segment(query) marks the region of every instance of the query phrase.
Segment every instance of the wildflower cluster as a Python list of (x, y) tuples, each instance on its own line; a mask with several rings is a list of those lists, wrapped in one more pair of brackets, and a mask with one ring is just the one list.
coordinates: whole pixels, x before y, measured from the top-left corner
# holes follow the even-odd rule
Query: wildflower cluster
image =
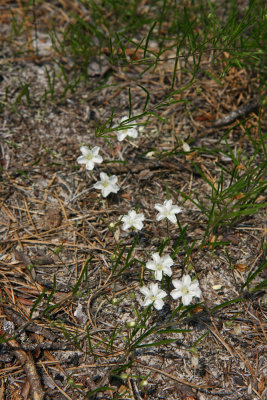
[[(186, 306), (190, 304), (193, 298), (202, 296), (198, 281), (192, 281), (190, 275), (184, 275), (181, 280), (175, 279), (171, 281), (175, 288), (169, 293), (174, 300), (181, 298), (183, 305)], [(162, 281), (164, 275), (172, 276), (172, 267), (174, 263), (173, 259), (168, 255), (161, 256), (158, 252), (152, 254), (151, 260), (146, 263), (146, 268), (154, 272), (154, 276), (157, 281)], [(151, 305), (157, 310), (161, 310), (164, 304), (163, 300), (168, 294), (159, 287), (158, 283), (150, 283), (149, 287), (143, 286), (139, 290), (145, 297), (142, 303), (144, 307)], [(163, 204), (155, 204), (154, 208), (158, 211), (156, 218), (157, 221), (167, 220), (174, 224), (177, 222), (176, 215), (182, 212), (180, 207), (173, 204), (172, 200), (166, 199)], [(93, 185), (94, 188), (101, 190), (103, 197), (107, 197), (111, 193), (117, 193), (120, 189), (117, 183), (118, 179), (115, 175), (109, 176), (104, 172), (100, 172), (100, 180)], [(85, 146), (81, 146), (82, 155), (76, 160), (80, 164), (84, 164), (89, 171), (93, 170), (95, 164), (103, 162), (103, 158), (98, 154), (100, 149), (97, 145), (91, 149)], [(127, 215), (121, 215), (120, 220), (123, 224), (122, 229), (128, 231), (129, 229), (138, 231), (143, 228), (145, 217), (143, 213), (138, 213), (134, 210), (130, 210)], [(130, 125), (124, 122), (129, 118), (123, 117), (120, 121), (120, 129), (116, 132), (118, 141), (121, 141), (128, 137), (137, 138), (138, 134), (138, 130), (133, 126), (137, 124), (131, 121)]]
[[(194, 296), (199, 298), (201, 295), (201, 291), (199, 287), (199, 282), (191, 282), (191, 278), (189, 275), (185, 275), (181, 280), (173, 280), (172, 282), (175, 288), (170, 294), (175, 301), (180, 297), (182, 298), (182, 302), (185, 307), (190, 304)], [(161, 310), (164, 304), (162, 299), (167, 296), (167, 293), (163, 290), (159, 288), (158, 284), (151, 283), (149, 288), (144, 286), (140, 289), (141, 293), (145, 295), (145, 298), (143, 302), (144, 307), (148, 306), (152, 304), (157, 310)]]
[[(181, 280), (174, 279), (172, 282), (175, 288), (170, 294), (176, 301), (180, 296), (182, 299), (183, 306), (189, 305), (194, 297), (201, 297), (201, 291), (199, 287), (199, 283), (195, 281), (192, 282), (189, 275), (185, 275)], [(172, 267), (174, 263), (173, 259), (168, 255), (161, 256), (157, 252), (152, 254), (152, 259), (146, 263), (146, 268), (150, 270), (154, 271), (155, 279), (162, 282), (163, 275), (172, 276)], [(164, 290), (160, 289), (157, 283), (151, 283), (149, 287), (143, 286), (140, 290), (143, 295), (145, 295), (145, 298), (142, 304), (145, 307), (152, 304), (158, 310), (162, 309), (164, 303), (163, 299), (168, 295)], [(159, 221), (166, 219), (173, 223), (176, 223), (176, 215), (182, 212), (181, 208), (172, 204), (172, 200), (165, 200), (163, 204), (155, 204), (155, 209), (160, 212), (156, 215), (156, 220)], [(143, 222), (145, 218), (143, 214), (138, 214), (132, 209), (129, 213), (120, 220), (124, 223), (122, 228), (125, 230), (131, 229), (140, 230), (143, 228)]]
[[(199, 283), (196, 281), (191, 281), (190, 275), (186, 275), (180, 280), (175, 279), (171, 281), (175, 288), (170, 294), (175, 301), (181, 296), (183, 305), (185, 306), (189, 305), (194, 297), (201, 297), (201, 291), (199, 287)], [(161, 256), (157, 252), (152, 255), (152, 259), (146, 263), (146, 268), (153, 271), (154, 271), (155, 280), (162, 281), (163, 275), (172, 276), (172, 267), (174, 263), (173, 259), (168, 255)], [(158, 310), (162, 309), (164, 304), (163, 299), (168, 295), (165, 291), (159, 288), (158, 284), (150, 284), (150, 287), (141, 287), (140, 292), (146, 296), (143, 302), (143, 306), (147, 306), (152, 304)], [(180, 213), (181, 211), (180, 207), (172, 205), (172, 200), (166, 200), (163, 205), (157, 204), (154, 206), (159, 212), (156, 218), (158, 220), (165, 218), (169, 219), (171, 222), (175, 222), (175, 214)]]
[[(77, 162), (80, 164), (85, 164), (86, 169), (90, 171), (94, 169), (95, 164), (104, 162), (102, 156), (98, 154), (100, 149), (97, 145), (91, 149), (86, 146), (81, 146), (80, 149), (82, 155), (77, 158)], [(121, 189), (117, 184), (118, 178), (114, 175), (109, 177), (106, 173), (102, 172), (100, 175), (100, 181), (94, 184), (94, 188), (101, 190), (103, 197), (107, 197), (111, 193), (116, 193)], [(118, 140), (122, 141), (128, 136), (135, 139), (138, 135), (138, 130), (133, 126), (137, 124), (133, 120), (130, 124), (124, 123), (128, 119), (125, 115), (119, 122), (121, 129), (116, 132)]]
[[(98, 154), (100, 149), (97, 145), (92, 149), (82, 145), (80, 149), (83, 155), (78, 157), (77, 162), (80, 164), (85, 164), (87, 170), (92, 171), (96, 163), (102, 163), (104, 158)], [(103, 197), (107, 197), (111, 193), (116, 193), (121, 189), (117, 184), (117, 176), (113, 175), (109, 177), (106, 173), (102, 172), (100, 174), (100, 181), (93, 185), (95, 189), (101, 189)]]

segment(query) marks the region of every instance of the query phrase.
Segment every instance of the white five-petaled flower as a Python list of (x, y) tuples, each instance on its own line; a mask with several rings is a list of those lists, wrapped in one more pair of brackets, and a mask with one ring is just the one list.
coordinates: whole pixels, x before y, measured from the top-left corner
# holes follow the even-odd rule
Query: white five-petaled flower
[(120, 189), (120, 188), (117, 184), (117, 182), (118, 178), (114, 175), (113, 175), (109, 177), (106, 173), (102, 172), (100, 174), (100, 181), (99, 181), (93, 185), (95, 187), (93, 188), (99, 189), (102, 191), (102, 195), (103, 197), (107, 197), (111, 192), (113, 193), (117, 193)]
[(184, 306), (186, 306), (190, 304), (194, 296), (199, 298), (201, 295), (201, 291), (199, 287), (199, 283), (196, 281), (191, 282), (191, 277), (188, 275), (182, 276), (182, 280), (173, 280), (172, 282), (175, 287), (175, 289), (171, 291), (171, 295), (175, 300), (179, 298), (180, 297), (182, 297), (182, 302)]
[(135, 210), (132, 210), (128, 212), (128, 215), (122, 216), (124, 217), (120, 220), (124, 223), (122, 229), (124, 230), (128, 230), (129, 228), (133, 228), (137, 230), (141, 230), (143, 226), (143, 222), (145, 218), (143, 214), (137, 214)]
[(142, 305), (146, 307), (152, 304), (157, 310), (161, 310), (164, 304), (163, 300), (162, 299), (167, 296), (167, 293), (161, 289), (159, 287), (157, 283), (151, 283), (148, 287), (144, 286), (140, 288), (140, 292), (144, 295), (145, 295), (145, 298)]
[(172, 271), (170, 267), (172, 266), (174, 262), (173, 262), (172, 258), (168, 255), (167, 255), (160, 257), (159, 253), (155, 253), (151, 255), (153, 256), (151, 257), (154, 259), (146, 263), (146, 267), (151, 270), (155, 270), (155, 279), (161, 281), (163, 273), (169, 276), (173, 275), (172, 274)]
[(172, 204), (172, 200), (165, 200), (163, 205), (159, 204), (155, 204), (155, 209), (159, 211), (159, 212), (156, 217), (157, 221), (160, 221), (166, 218), (172, 222), (172, 223), (176, 223), (176, 219), (175, 214), (181, 213), (182, 211), (180, 207)]
[[(135, 125), (135, 121), (131, 121), (125, 124), (122, 123), (129, 118), (125, 117), (127, 116), (123, 117), (122, 117), (119, 122), (125, 128), (120, 130), (115, 133), (117, 133), (117, 137), (119, 141), (123, 141), (127, 136), (131, 137), (135, 139), (138, 135), (138, 130), (132, 125)], [(127, 127), (127, 125), (130, 125), (130, 127)]]
[(77, 162), (80, 164), (84, 164), (86, 165), (86, 169), (91, 170), (93, 170), (95, 162), (96, 163), (102, 163), (103, 159), (102, 156), (101, 156), (98, 154), (100, 149), (98, 146), (96, 146), (92, 149), (86, 146), (81, 146), (80, 149), (82, 153), (82, 155), (77, 158)]

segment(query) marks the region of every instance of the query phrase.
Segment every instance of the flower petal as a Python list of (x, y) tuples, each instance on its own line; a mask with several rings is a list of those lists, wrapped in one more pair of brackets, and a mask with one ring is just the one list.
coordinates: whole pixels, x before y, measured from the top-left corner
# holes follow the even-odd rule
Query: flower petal
[(160, 212), (163, 212), (161, 211), (165, 208), (160, 204), (158, 203), (154, 205), (154, 208)]
[(93, 155), (93, 156), (97, 156), (99, 152), (100, 148), (101, 147), (96, 146), (91, 150)]
[(192, 294), (185, 294), (187, 295), (183, 295), (182, 298), (183, 305), (186, 306), (190, 304), (192, 300), (193, 296)]
[(156, 267), (155, 262), (151, 261), (150, 261), (146, 263), (146, 268), (150, 269), (151, 270), (156, 270)]
[(162, 271), (156, 270), (155, 273), (155, 279), (161, 281), (162, 279)]
[(157, 263), (159, 263), (161, 259), (159, 253), (155, 252), (157, 253), (153, 253), (152, 256), (153, 260)]
[(174, 279), (173, 281), (172, 279), (172, 282), (175, 288), (179, 290), (181, 290), (181, 289), (183, 286), (183, 284), (181, 280)]
[(156, 283), (153, 284), (152, 282), (150, 285), (150, 289), (153, 295), (156, 296), (158, 295), (159, 287), (158, 289), (158, 284)]
[(168, 294), (164, 291), (160, 289), (159, 290), (159, 291), (157, 295), (158, 296), (156, 297), (161, 299), (166, 297), (167, 295)]
[(166, 266), (166, 267), (163, 268), (163, 272), (168, 276), (170, 276), (168, 277), (172, 276), (172, 272), (171, 268)]
[(176, 218), (174, 214), (173, 215), (171, 214), (167, 216), (167, 220), (168, 219), (173, 223), (175, 224), (177, 222)]
[(86, 157), (82, 155), (83, 156), (79, 156), (77, 159), (77, 162), (80, 164), (85, 164), (87, 162)]
[(184, 275), (182, 279), (183, 285), (188, 286), (190, 286), (191, 282), (191, 278), (190, 275), (186, 274), (188, 275)]
[(157, 299), (157, 301), (156, 299), (153, 305), (154, 305), (154, 306), (157, 310), (161, 310), (163, 308), (164, 304), (164, 303), (161, 299)]
[(162, 257), (161, 260), (163, 265), (169, 267), (173, 265), (174, 263), (173, 259), (168, 255), (166, 255)]
[(153, 303), (153, 301), (148, 297), (146, 297), (143, 302), (143, 306), (146, 307)]
[(94, 166), (94, 162), (91, 160), (87, 160), (86, 165), (86, 169), (91, 170), (93, 170)]
[(180, 296), (181, 298), (182, 294), (180, 290), (179, 289), (175, 289), (171, 291), (170, 294), (173, 298), (175, 300), (177, 300)]
[(90, 149), (86, 146), (81, 146), (80, 149), (81, 153), (82, 151), (83, 156), (87, 156), (90, 152)]
[(149, 296), (150, 292), (150, 290), (145, 286), (144, 286), (139, 289), (142, 294), (146, 296)]

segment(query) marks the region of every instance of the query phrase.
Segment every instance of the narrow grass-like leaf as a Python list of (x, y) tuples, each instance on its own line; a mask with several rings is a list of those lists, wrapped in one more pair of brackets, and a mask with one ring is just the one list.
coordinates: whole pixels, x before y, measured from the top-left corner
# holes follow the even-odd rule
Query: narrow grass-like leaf
[(152, 305), (151, 305), (146, 308), (140, 313), (139, 313), (135, 326), (130, 335), (126, 343), (126, 348), (128, 348), (131, 344), (134, 338), (137, 334), (139, 332), (147, 329), (146, 327), (146, 323), (149, 318), (150, 318), (152, 311)]
[(108, 390), (109, 391), (114, 391), (117, 389), (107, 386), (103, 386), (99, 388), (97, 388), (92, 390), (86, 394), (86, 397), (90, 399), (91, 397), (95, 398), (95, 396), (97, 393), (104, 392)]
[(251, 294), (252, 293), (258, 292), (262, 291), (264, 295), (266, 293), (267, 285), (267, 279), (265, 279), (254, 287), (249, 290)]
[(91, 354), (95, 356), (94, 351), (94, 350), (91, 339), (90, 330), (90, 328), (87, 324), (86, 329), (87, 337), (89, 349)]
[(128, 89), (129, 106), (129, 118), (131, 118), (132, 112), (132, 99), (131, 92), (131, 88)]
[(117, 279), (123, 272), (127, 267), (135, 261), (139, 261), (135, 259), (131, 259), (132, 252), (133, 252), (136, 245), (139, 239), (136, 237), (133, 243), (130, 248), (125, 261), (124, 265), (120, 270), (116, 276)]
[(190, 247), (188, 248), (187, 242), (185, 247), (186, 251), (186, 257), (184, 263), (184, 265), (187, 265), (190, 260), (192, 254), (196, 243), (197, 241), (198, 240), (194, 239)]
[[(189, 333), (194, 331), (190, 329), (181, 329), (169, 328), (165, 328), (167, 329), (159, 330), (158, 329), (157, 334), (161, 334), (174, 333)], [(173, 322), (173, 325), (175, 325), (175, 322)]]
[(236, 298), (225, 302), (217, 305), (211, 308), (210, 311), (212, 313), (213, 313), (219, 310), (227, 307), (233, 304), (239, 303), (241, 302), (245, 302), (246, 300), (247, 299), (240, 297), (242, 298)]
[(247, 215), (252, 215), (257, 213), (261, 208), (263, 208), (267, 207), (267, 201), (266, 203), (258, 204), (254, 204), (254, 205), (249, 207), (244, 204), (243, 207), (245, 208), (234, 212), (229, 213), (227, 216), (227, 218), (232, 219), (230, 218), (239, 217)]
[(209, 241), (207, 242), (202, 241), (201, 245), (203, 248), (208, 247), (212, 249), (213, 251), (216, 247), (221, 246), (226, 246), (230, 244), (230, 241), (215, 241), (217, 240), (210, 242)]
[(169, 344), (177, 341), (177, 338), (173, 339), (162, 339), (164, 340), (148, 343), (137, 345), (135, 346), (136, 350), (137, 348), (154, 347), (158, 347), (160, 346)]
[(122, 55), (120, 55), (120, 59), (122, 58), (123, 60), (127, 62), (127, 56), (126, 52), (127, 42), (125, 45), (123, 44), (121, 39), (118, 33), (115, 33), (115, 35), (117, 39), (117, 41), (122, 53)]
[(158, 249), (159, 255), (161, 256), (163, 252), (165, 247), (167, 246), (170, 241), (170, 239), (168, 238), (164, 238), (162, 241), (162, 242)]
[(137, 84), (137, 86), (138, 86), (146, 93), (146, 97), (145, 104), (143, 108), (143, 113), (145, 112), (150, 99), (150, 95), (148, 90), (143, 86), (141, 84)]
[(204, 303), (199, 303), (195, 304), (189, 305), (185, 307), (184, 305), (182, 308), (183, 309), (184, 309), (180, 315), (179, 318), (179, 320), (181, 320), (185, 317), (188, 316), (188, 313), (191, 317), (191, 312), (196, 309)]
[(259, 274), (267, 265), (267, 261), (265, 261), (255, 270), (257, 271), (251, 272), (249, 273), (245, 283), (243, 284), (241, 289), (243, 290), (245, 287), (249, 286), (249, 285)]
[(61, 329), (63, 334), (68, 341), (69, 342), (74, 344), (78, 350), (80, 350), (82, 349), (78, 339), (78, 335), (73, 335), (72, 333), (68, 332), (63, 323), (61, 322), (58, 323), (58, 324)]
[(31, 103), (30, 97), (29, 86), (30, 88), (30, 83), (26, 84), (23, 84), (19, 94), (16, 99), (13, 106), (14, 112), (18, 111), (17, 110), (17, 108), (21, 101), (23, 97), (25, 97), (28, 105), (29, 107)]
[(183, 243), (183, 247), (187, 250), (188, 248), (186, 236), (187, 231), (188, 227), (188, 225), (184, 225), (186, 226), (184, 227), (183, 228), (180, 222), (179, 217), (180, 216), (176, 215), (176, 219), (179, 230), (180, 235), (178, 239), (175, 244), (176, 247), (180, 242)]
[(259, 143), (260, 147), (263, 151), (265, 155), (266, 160), (267, 158), (267, 150), (266, 146), (267, 142), (267, 134), (263, 135), (262, 131), (261, 122), (261, 114), (259, 114), (258, 125), (258, 133), (260, 138)]
[(88, 278), (88, 272), (89, 264), (93, 258), (93, 256), (91, 256), (86, 262), (81, 272), (76, 284), (75, 285), (73, 289), (73, 295), (75, 295), (79, 289), (81, 283), (84, 278), (84, 281), (87, 282)]
[(199, 336), (201, 337), (195, 341), (191, 347), (192, 348), (196, 348), (197, 345), (208, 335), (209, 331), (206, 331), (203, 335)]
[(187, 200), (188, 200), (198, 207), (203, 214), (206, 215), (207, 215), (207, 212), (203, 205), (199, 204), (201, 203), (195, 200), (191, 198), (193, 197), (187, 195), (187, 194), (178, 190), (178, 191), (181, 195), (183, 197)]
[(138, 339), (136, 339), (136, 341), (132, 343), (130, 347), (130, 351), (132, 351), (136, 348), (138, 347), (139, 343), (143, 342), (145, 338), (152, 334), (152, 332), (155, 332), (156, 328), (156, 326), (152, 326), (151, 328), (147, 329), (144, 333), (140, 335)]
[(114, 376), (118, 375), (122, 372), (126, 370), (131, 368), (133, 363), (133, 359), (130, 358), (128, 362), (120, 365), (116, 367), (111, 371), (111, 375)]
[(47, 307), (49, 307), (50, 303), (50, 302), (52, 299), (56, 290), (56, 276), (54, 273), (53, 280), (53, 286), (51, 291), (47, 299), (46, 306)]
[(45, 288), (40, 295), (36, 300), (32, 308), (31, 309), (30, 314), (30, 318), (32, 318), (32, 316), (35, 310), (42, 301), (47, 291), (47, 289)]
[(146, 55), (149, 42), (150, 39), (153, 31), (155, 27), (156, 23), (157, 25), (157, 20), (156, 22), (155, 20), (151, 27), (147, 35), (144, 48), (144, 59), (146, 59)]
[(55, 98), (55, 80), (56, 74), (54, 68), (52, 71), (52, 76), (51, 78), (50, 73), (46, 66), (45, 68), (45, 72), (48, 84), (49, 90), (51, 97), (52, 102)]
[(113, 350), (113, 345), (114, 341), (119, 333), (123, 330), (121, 329), (123, 328), (116, 326), (113, 331), (109, 340), (106, 346), (106, 350), (105, 350), (107, 354), (109, 347), (112, 352)]
[(119, 254), (116, 260), (115, 264), (112, 269), (113, 274), (115, 273), (121, 260), (124, 253), (126, 249), (126, 245), (124, 245)]
[(6, 343), (10, 340), (12, 340), (12, 338), (6, 338), (7, 332), (4, 332), (4, 334), (0, 336), (0, 344), (2, 344)]

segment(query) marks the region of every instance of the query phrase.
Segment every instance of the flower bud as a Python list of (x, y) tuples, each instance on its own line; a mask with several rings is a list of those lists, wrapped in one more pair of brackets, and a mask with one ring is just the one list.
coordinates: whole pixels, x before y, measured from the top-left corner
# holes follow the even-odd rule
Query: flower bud
[(148, 385), (148, 383), (147, 379), (145, 379), (141, 381), (140, 384), (141, 387), (144, 387)]
[(188, 143), (184, 142), (183, 143), (183, 151), (186, 152), (190, 152), (191, 150), (191, 149)]
[(136, 323), (135, 321), (130, 321), (126, 322), (126, 324), (127, 328), (131, 329), (131, 328), (135, 327)]

